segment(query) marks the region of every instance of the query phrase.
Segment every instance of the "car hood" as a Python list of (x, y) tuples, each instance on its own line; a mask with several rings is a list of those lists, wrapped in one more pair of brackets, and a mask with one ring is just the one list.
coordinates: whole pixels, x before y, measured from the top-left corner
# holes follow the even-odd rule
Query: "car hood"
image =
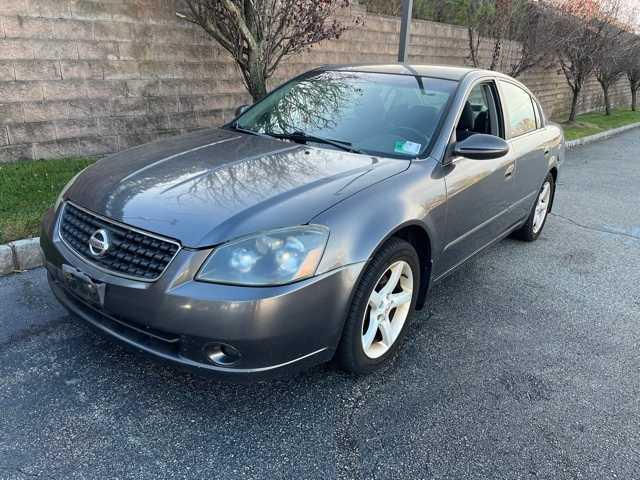
[(195, 248), (212, 246), (243, 235), (280, 227), (305, 224), (318, 214), (357, 192), (408, 168), (410, 161), (374, 157), (329, 149), (312, 147), (220, 129), (210, 129), (145, 145), (104, 158), (83, 172), (69, 189), (65, 197), (80, 206), (111, 219), (151, 232), (178, 240), (185, 246)]

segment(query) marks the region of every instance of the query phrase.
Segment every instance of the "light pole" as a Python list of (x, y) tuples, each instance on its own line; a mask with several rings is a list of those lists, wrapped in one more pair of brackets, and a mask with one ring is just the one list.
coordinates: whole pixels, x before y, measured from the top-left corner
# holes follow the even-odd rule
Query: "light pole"
[(407, 63), (408, 59), (408, 53), (410, 36), (412, 12), (413, 4), (413, 0), (403, 0), (401, 23), (400, 41), (399, 48), (398, 61), (401, 63)]

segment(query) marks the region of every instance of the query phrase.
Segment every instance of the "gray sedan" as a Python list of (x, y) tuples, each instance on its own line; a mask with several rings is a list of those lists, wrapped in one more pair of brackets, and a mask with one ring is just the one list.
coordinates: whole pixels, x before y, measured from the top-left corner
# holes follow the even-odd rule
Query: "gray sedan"
[(528, 242), (538, 239), (552, 206), (559, 167), (565, 155), (562, 129), (548, 122), (534, 94), (514, 79), (494, 72), (450, 67), (388, 65), (325, 67), (310, 71), (288, 82), (251, 107), (241, 107), (235, 120), (221, 128), (204, 130), (138, 147), (100, 160), (69, 183), (43, 221), (42, 243), (51, 289), (67, 309), (105, 333), (140, 350), (181, 365), (236, 378), (259, 378), (294, 371), (334, 359), (343, 369), (361, 374), (373, 371), (392, 356), (400, 344), (413, 310), (424, 307), (428, 290), (475, 255), (510, 234)]

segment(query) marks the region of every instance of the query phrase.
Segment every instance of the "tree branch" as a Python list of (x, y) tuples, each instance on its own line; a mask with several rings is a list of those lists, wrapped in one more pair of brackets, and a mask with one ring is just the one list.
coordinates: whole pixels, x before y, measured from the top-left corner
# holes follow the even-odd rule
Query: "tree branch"
[(233, 2), (232, 0), (222, 0), (226, 9), (231, 15), (235, 20), (236, 24), (238, 28), (249, 45), (250, 49), (257, 49), (257, 43), (256, 39), (252, 33), (249, 29), (241, 11)]

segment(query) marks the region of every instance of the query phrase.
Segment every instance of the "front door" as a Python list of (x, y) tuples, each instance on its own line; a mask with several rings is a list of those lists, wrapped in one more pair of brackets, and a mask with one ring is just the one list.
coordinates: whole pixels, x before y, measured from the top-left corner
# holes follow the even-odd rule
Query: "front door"
[[(476, 160), (459, 157), (451, 158), (444, 175), (447, 191), (447, 225), (444, 249), (434, 268), (436, 277), (442, 276), (502, 235), (518, 221), (512, 207), (517, 200), (517, 193), (515, 180), (516, 170), (515, 158), (511, 152), (504, 157), (488, 160)], [(497, 90), (494, 82), (482, 82), (473, 87), (466, 102), (456, 129), (454, 142), (463, 140), (469, 136), (479, 133), (490, 134), (505, 137), (505, 128)]]

